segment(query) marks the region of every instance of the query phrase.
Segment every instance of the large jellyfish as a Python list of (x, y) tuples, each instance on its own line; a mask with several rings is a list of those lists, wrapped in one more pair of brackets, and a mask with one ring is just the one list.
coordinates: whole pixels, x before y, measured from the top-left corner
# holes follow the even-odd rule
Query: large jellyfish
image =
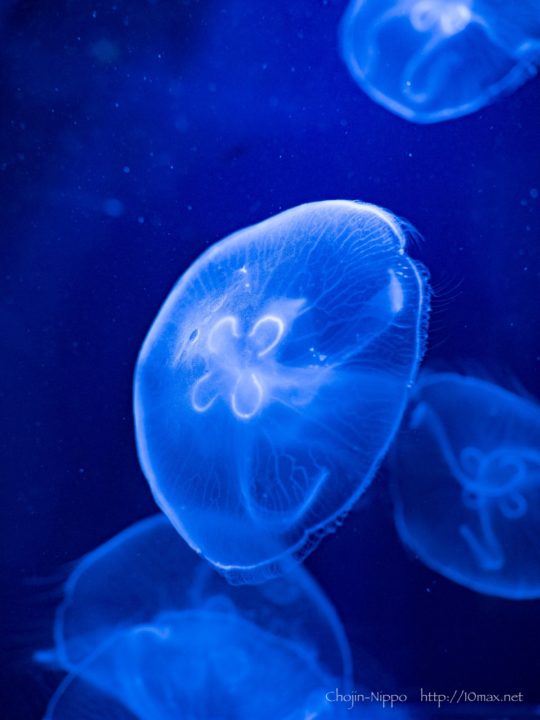
[(535, 64), (540, 58), (540, 3), (536, 0), (520, 0), (519, 4), (505, 0), (352, 0), (342, 22), (341, 35), (343, 57), (356, 82), (377, 102), (398, 115), (415, 122), (431, 123), (466, 115), (487, 105), (503, 94), (510, 93), (535, 73)]
[(540, 597), (540, 407), (530, 399), (519, 396), (483, 380), (451, 374), (427, 374), (417, 385), (395, 448), (395, 511), (397, 526), (403, 540), (430, 567), (462, 585), (487, 594), (516, 599)]
[(37, 653), (39, 661), (58, 666), (69, 673), (49, 704), (46, 720), (100, 720), (104, 719), (175, 720), (179, 718), (248, 720), (303, 719), (310, 717), (335, 717), (340, 709), (327, 701), (326, 693), (337, 685), (350, 686), (350, 654), (342, 627), (331, 605), (309, 575), (299, 567), (288, 576), (263, 585), (233, 587), (188, 549), (164, 515), (138, 523), (86, 557), (76, 568), (66, 584), (64, 600), (55, 618), (55, 649)]
[(135, 372), (134, 403), (137, 442), (141, 464), (157, 501), (186, 541), (234, 582), (259, 582), (281, 572), (288, 558), (301, 559), (351, 506), (370, 482), (398, 426), (423, 349), (428, 301), (425, 271), (405, 254), (406, 228), (389, 213), (371, 205), (344, 201), (327, 201), (300, 206), (234, 234), (210, 248), (182, 275), (159, 313), (142, 347)]

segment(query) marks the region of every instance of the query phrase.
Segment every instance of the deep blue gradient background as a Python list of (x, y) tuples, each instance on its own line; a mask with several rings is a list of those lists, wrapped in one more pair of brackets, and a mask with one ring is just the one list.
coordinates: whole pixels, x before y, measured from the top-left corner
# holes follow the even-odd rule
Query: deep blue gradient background
[[(478, 373), (514, 388), (520, 383), (540, 398), (539, 286), (540, 270), (540, 79), (490, 108), (465, 119), (433, 126), (410, 125), (372, 103), (352, 82), (339, 56), (337, 30), (345, 0), (248, 1), (244, 0), (95, 2), (3, 2), (0, 31), (2, 132), (0, 142), (2, 291), (1, 322), (2, 554), (2, 718), (39, 718), (58, 678), (32, 665), (31, 650), (50, 643), (50, 625), (66, 564), (155, 509), (134, 452), (130, 384), (137, 351), (156, 312), (177, 277), (203, 249), (228, 233), (301, 202), (343, 197), (378, 203), (413, 222), (424, 238), (413, 245), (410, 253), (430, 267), (435, 294), (426, 364)], [(419, 693), (419, 689), (524, 692), (529, 702), (540, 702), (539, 668), (540, 602), (517, 603), (476, 595), (428, 571), (400, 545), (392, 524), (385, 467), (360, 506), (307, 562), (339, 610), (356, 653), (358, 681), (380, 691)]]

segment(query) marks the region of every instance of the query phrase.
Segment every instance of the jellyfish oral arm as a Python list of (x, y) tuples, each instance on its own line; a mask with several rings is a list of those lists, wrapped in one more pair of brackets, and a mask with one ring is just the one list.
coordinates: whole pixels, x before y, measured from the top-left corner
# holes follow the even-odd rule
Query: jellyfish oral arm
[(495, 535), (493, 528), (488, 505), (485, 503), (479, 507), (478, 512), (480, 523), (480, 538), (472, 529), (463, 523), (459, 528), (460, 534), (467, 544), (479, 566), (484, 570), (489, 571), (498, 571), (504, 564), (505, 560), (505, 556), (501, 546)]

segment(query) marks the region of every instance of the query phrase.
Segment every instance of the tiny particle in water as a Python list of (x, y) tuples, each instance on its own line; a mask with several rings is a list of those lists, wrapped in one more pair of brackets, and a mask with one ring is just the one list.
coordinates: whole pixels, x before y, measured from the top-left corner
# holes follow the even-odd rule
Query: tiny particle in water
[(536, 199), (539, 197), (539, 190), (536, 188), (531, 188), (529, 192), (531, 198)]
[(123, 168), (123, 172), (126, 174), (128, 174), (130, 173), (130, 169), (129, 166), (124, 166)]

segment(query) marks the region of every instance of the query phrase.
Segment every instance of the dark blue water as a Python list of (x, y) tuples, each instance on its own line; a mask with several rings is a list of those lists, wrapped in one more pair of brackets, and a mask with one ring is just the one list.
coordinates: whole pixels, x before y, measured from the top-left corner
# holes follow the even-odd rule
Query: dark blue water
[[(352, 82), (338, 54), (337, 27), (345, 2), (232, 0), (97, 3), (93, 2), (4, 2), (0, 22), (0, 108), (3, 129), (0, 142), (2, 290), (1, 322), (2, 526), (2, 718), (39, 718), (59, 677), (32, 665), (31, 652), (50, 643), (50, 625), (66, 565), (155, 508), (135, 455), (130, 386), (136, 355), (150, 323), (174, 281), (201, 251), (228, 233), (301, 202), (348, 197), (376, 203), (413, 222), (423, 237), (409, 252), (430, 268), (434, 295), (426, 365), (480, 374), (514, 389), (520, 385), (540, 398), (540, 134), (540, 79), (536, 79), (490, 108), (456, 121), (429, 126), (411, 125), (372, 103)], [(401, 546), (393, 526), (385, 466), (360, 505), (307, 561), (342, 616), (356, 657), (356, 676), (382, 691), (404, 692), (417, 701), (421, 691), (522, 692), (528, 704), (540, 703), (539, 601), (513, 602), (475, 594), (429, 571)], [(474, 707), (481, 717), (506, 717), (507, 709)]]

